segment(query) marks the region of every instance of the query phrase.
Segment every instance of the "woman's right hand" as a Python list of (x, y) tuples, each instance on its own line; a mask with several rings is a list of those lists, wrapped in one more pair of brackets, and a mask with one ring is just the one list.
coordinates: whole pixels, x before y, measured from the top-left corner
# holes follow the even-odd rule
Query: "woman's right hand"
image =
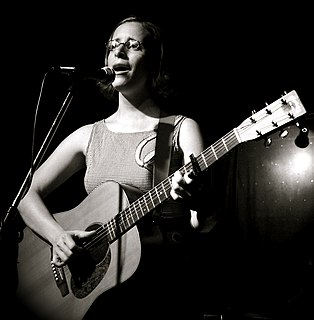
[(65, 231), (55, 238), (52, 244), (52, 261), (58, 268), (66, 264), (73, 254), (82, 252), (84, 249), (77, 244), (80, 240), (88, 238), (94, 235), (96, 231), (71, 230), (72, 231)]

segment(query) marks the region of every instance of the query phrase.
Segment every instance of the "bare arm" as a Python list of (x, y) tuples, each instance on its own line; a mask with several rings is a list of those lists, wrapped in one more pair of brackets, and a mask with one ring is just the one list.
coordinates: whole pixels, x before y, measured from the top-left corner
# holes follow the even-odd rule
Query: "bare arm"
[(61, 142), (60, 144), (43, 164), (37, 170), (34, 174), (30, 188), (23, 199), (19, 202), (18, 209), (20, 214), (27, 226), (50, 243), (53, 247), (53, 259), (57, 266), (65, 262), (77, 247), (75, 243), (75, 238), (86, 236), (88, 233), (79, 230), (69, 231), (64, 230), (52, 216), (44, 202), (44, 198), (64, 182), (76, 172), (85, 167), (85, 152), (90, 134), (91, 126), (89, 125), (78, 129)]
[[(204, 140), (202, 135), (201, 130), (197, 122), (192, 119), (188, 118), (182, 123), (180, 131), (179, 142), (184, 154), (184, 164), (190, 162), (190, 155), (198, 156), (205, 148), (204, 144)], [(183, 175), (179, 170), (174, 173), (172, 180), (172, 188), (170, 193), (171, 197), (175, 200), (180, 199), (187, 201), (187, 203), (192, 203), (194, 199), (193, 198), (193, 194), (191, 186), (195, 180), (190, 177), (187, 173)], [(195, 228), (199, 227), (199, 222), (197, 217), (197, 213), (195, 210), (191, 210), (191, 225)], [(194, 187), (194, 193), (195, 191), (195, 185)], [(195, 199), (195, 193), (194, 196)]]

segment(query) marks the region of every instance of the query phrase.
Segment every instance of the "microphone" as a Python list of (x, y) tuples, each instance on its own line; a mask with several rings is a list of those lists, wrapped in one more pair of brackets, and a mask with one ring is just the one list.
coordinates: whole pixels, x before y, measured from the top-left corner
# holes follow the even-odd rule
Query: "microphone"
[(51, 70), (54, 71), (58, 71), (65, 74), (72, 75), (77, 78), (89, 79), (101, 81), (104, 85), (110, 85), (115, 79), (115, 72), (113, 68), (107, 66), (99, 69), (80, 68), (74, 67), (68, 67), (59, 66), (55, 67), (52, 67)]

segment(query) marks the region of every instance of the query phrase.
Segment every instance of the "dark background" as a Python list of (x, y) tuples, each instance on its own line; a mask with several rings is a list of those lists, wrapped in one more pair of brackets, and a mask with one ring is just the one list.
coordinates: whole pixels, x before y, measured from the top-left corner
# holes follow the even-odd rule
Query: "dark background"
[[(312, 97), (313, 79), (313, 21), (310, 8), (299, 4), (277, 7), (263, 3), (254, 5), (189, 3), (185, 5), (156, 2), (148, 2), (143, 5), (117, 3), (113, 4), (88, 2), (83, 4), (49, 2), (39, 5), (20, 4), (2, 5), (2, 127), (2, 154), (3, 190), (1, 200), (1, 209), (4, 216), (13, 202), (30, 167), (33, 122), (44, 74), (54, 65), (64, 66), (101, 65), (104, 57), (104, 45), (114, 24), (130, 13), (146, 15), (161, 26), (165, 34), (165, 53), (179, 89), (175, 107), (182, 112), (197, 119), (203, 127), (206, 139), (211, 144), (251, 115), (251, 111), (261, 109), (268, 103), (275, 101), (286, 91), (296, 90), (309, 114), (305, 123), (313, 129), (313, 101)], [(233, 198), (224, 199), (232, 208), (232, 233), (219, 230), (202, 240), (200, 253), (201, 281), (205, 290), (204, 309), (210, 313), (212, 308), (211, 297), (218, 297), (215, 307), (224, 309), (228, 305), (238, 305), (245, 309), (273, 309), (276, 303), (285, 305), (287, 300), (297, 297), (303, 302), (297, 305), (295, 314), (304, 309), (302, 303), (308, 299), (308, 295), (297, 295), (304, 290), (303, 283), (311, 283), (313, 274), (310, 264), (313, 250), (312, 238), (308, 236), (313, 224), (313, 201), (310, 196), (313, 192), (313, 134), (310, 130), (310, 145), (303, 150), (295, 146), (294, 140), (299, 131), (292, 124), (290, 136), (282, 145), (273, 135), (275, 142), (271, 152), (264, 153), (265, 147), (253, 142), (231, 154), (220, 166), (229, 170), (223, 170), (232, 187), (244, 178), (254, 176), (253, 182), (247, 184), (247, 190), (236, 188), (229, 191)], [(67, 134), (80, 125), (106, 116), (111, 110), (100, 98), (92, 83), (87, 81), (82, 84), (67, 112), (51, 144), (51, 149)], [(68, 79), (51, 75), (45, 83), (37, 121), (35, 148), (36, 153), (56, 116), (67, 93)], [(295, 153), (305, 151), (312, 155), (311, 165), (305, 175), (311, 179), (300, 180), (302, 185), (297, 187), (289, 171), (275, 179), (290, 181), (288, 189), (283, 190), (274, 183), (272, 188), (266, 188), (272, 179), (268, 170), (257, 169), (280, 155), (284, 159), (288, 159)], [(221, 259), (222, 250), (231, 262), (238, 261), (222, 272), (220, 266), (214, 264), (217, 270), (208, 269), (213, 260)], [(224, 280), (223, 285), (216, 279), (215, 285), (210, 289), (211, 271)], [(261, 206), (260, 198), (266, 193), (271, 205)], [(240, 287), (244, 287), (245, 294), (239, 298)], [(231, 250), (230, 243), (236, 244), (237, 250)], [(259, 181), (258, 188), (250, 188), (255, 182)], [(226, 239), (223, 243), (217, 240), (222, 236)], [(253, 291), (255, 299), (247, 299)], [(293, 246), (293, 255), (287, 254)], [(290, 204), (285, 203), (284, 193)], [(301, 273), (306, 279), (299, 280)], [(218, 176), (219, 186), (223, 184)], [(302, 205), (306, 197), (307, 205)]]
[[(46, 2), (45, 5), (7, 4), (2, 7), (2, 29), (2, 110), (3, 162), (6, 191), (3, 200), (3, 210), (10, 204), (26, 174), (30, 164), (32, 133), (36, 107), (44, 74), (53, 66), (101, 65), (104, 58), (104, 44), (114, 24), (130, 13), (146, 15), (161, 26), (165, 35), (165, 54), (180, 92), (176, 108), (200, 121), (210, 144), (251, 115), (251, 111), (261, 109), (281, 96), (284, 91), (296, 90), (307, 110), (313, 111), (312, 89), (313, 81), (313, 23), (309, 8), (298, 5), (277, 8), (266, 3), (249, 6), (237, 4), (220, 5), (182, 4), (171, 7), (165, 2), (153, 2), (141, 5), (135, 3), (116, 5), (93, 1), (87, 4)], [(79, 125), (105, 116), (108, 110), (105, 105), (98, 104), (97, 96), (90, 83), (83, 83), (81, 89), (67, 113), (57, 133), (61, 137)], [(37, 152), (65, 97), (67, 86), (63, 85), (64, 78), (50, 76), (45, 84), (38, 116), (36, 140)]]

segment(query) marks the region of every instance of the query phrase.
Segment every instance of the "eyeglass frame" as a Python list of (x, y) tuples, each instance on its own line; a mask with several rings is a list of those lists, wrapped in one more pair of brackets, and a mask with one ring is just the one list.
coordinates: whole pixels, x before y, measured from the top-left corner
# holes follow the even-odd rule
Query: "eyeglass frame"
[[(140, 41), (135, 39), (129, 39), (125, 42), (120, 42), (116, 39), (110, 39), (106, 44), (106, 48), (110, 51), (112, 51), (116, 49), (122, 44), (128, 50), (135, 51), (139, 51), (141, 46), (143, 45), (143, 42)], [(128, 42), (129, 44), (133, 41), (135, 43), (137, 43), (137, 47), (136, 48), (132, 48), (132, 46), (128, 47)], [(114, 47), (110, 48), (109, 44), (113, 42), (115, 42), (117, 45)]]

